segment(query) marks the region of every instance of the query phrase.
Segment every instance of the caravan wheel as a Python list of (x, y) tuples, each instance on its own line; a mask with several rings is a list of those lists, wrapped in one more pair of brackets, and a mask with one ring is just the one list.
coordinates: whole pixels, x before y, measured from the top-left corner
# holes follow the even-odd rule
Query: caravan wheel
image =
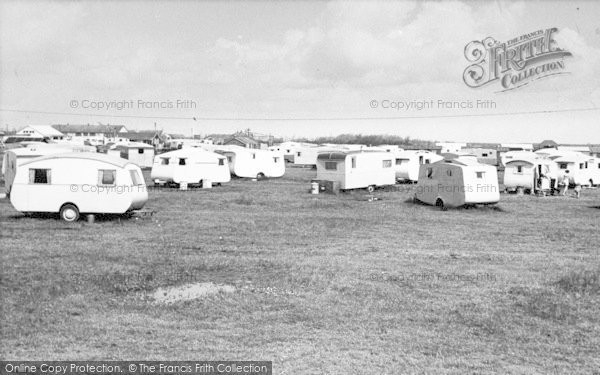
[(370, 193), (373, 193), (375, 189), (375, 185), (371, 185), (367, 187), (367, 191)]
[(78, 220), (80, 215), (78, 210), (76, 206), (72, 204), (66, 204), (61, 207), (60, 212), (60, 218), (65, 221), (68, 222), (73, 222)]
[(256, 180), (263, 180), (265, 178), (265, 174), (261, 172), (259, 173), (258, 173), (256, 178), (258, 179)]
[(440, 198), (438, 198), (435, 203), (435, 206), (439, 208), (440, 210), (445, 211), (447, 210), (447, 208), (444, 203), (442, 199)]

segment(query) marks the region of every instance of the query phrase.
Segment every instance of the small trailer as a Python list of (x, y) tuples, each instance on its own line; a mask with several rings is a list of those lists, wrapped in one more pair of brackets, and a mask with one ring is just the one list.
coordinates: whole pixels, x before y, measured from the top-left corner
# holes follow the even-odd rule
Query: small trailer
[(148, 144), (140, 142), (128, 142), (126, 143), (115, 143), (107, 150), (107, 154), (125, 159), (126, 159), (142, 168), (152, 168), (155, 152), (154, 147)]
[(316, 180), (321, 181), (331, 181), (339, 184), (339, 189), (344, 190), (366, 188), (370, 191), (373, 191), (375, 187), (395, 184), (395, 173), (393, 167), (393, 156), (390, 152), (367, 151), (335, 151), (320, 153), (317, 158), (317, 175)]
[(274, 151), (278, 151), (283, 152), (284, 160), (289, 163), (294, 163), (297, 150), (302, 148), (309, 147), (316, 147), (316, 144), (303, 143), (295, 142), (283, 142), (283, 143), (269, 147), (269, 150)]
[(171, 183), (180, 184), (184, 182), (188, 184), (198, 184), (203, 185), (203, 181), (210, 181), (211, 184), (219, 184), (229, 182), (231, 178), (229, 166), (226, 156), (205, 150), (201, 148), (191, 147), (156, 155), (154, 159), (154, 163), (151, 172), (151, 179), (157, 184)]
[(526, 151), (518, 151), (505, 154), (503, 162), (505, 168), (504, 173), (504, 185), (506, 191), (515, 191), (522, 190), (525, 192), (533, 193), (541, 189), (540, 178), (544, 176), (549, 179), (549, 189), (553, 189), (557, 188), (558, 178), (558, 169), (555, 162), (541, 155)]
[(127, 160), (96, 153), (66, 153), (49, 155), (29, 160), (17, 166), (10, 191), (10, 201), (15, 209), (24, 213), (58, 213), (63, 220), (70, 222), (78, 220), (80, 214), (121, 214), (141, 209), (149, 198), (140, 167)]
[(418, 182), (420, 166), (424, 164), (430, 164), (443, 159), (443, 157), (430, 151), (422, 150), (414, 151), (410, 150), (393, 152), (394, 158), (394, 168), (396, 176), (396, 180), (400, 181), (413, 182)]
[(497, 171), (496, 167), (486, 164), (479, 163), (469, 158), (460, 158), (446, 159), (430, 164), (423, 164), (420, 168), (419, 177), (415, 199), (425, 204), (434, 205), (443, 209), (450, 207), (459, 207), (467, 205), (484, 204), (497, 204), (500, 198)]
[(267, 178), (274, 178), (283, 176), (285, 173), (285, 163), (283, 153), (278, 151), (268, 150), (252, 149), (234, 145), (216, 147), (215, 152), (225, 156), (229, 165), (230, 173), (238, 177), (262, 179)]

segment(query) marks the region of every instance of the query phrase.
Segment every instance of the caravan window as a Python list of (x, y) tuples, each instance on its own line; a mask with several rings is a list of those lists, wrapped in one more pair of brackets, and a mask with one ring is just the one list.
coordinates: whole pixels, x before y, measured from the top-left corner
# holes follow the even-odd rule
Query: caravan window
[(567, 169), (567, 163), (560, 163), (559, 166), (560, 169)]
[(144, 153), (144, 149), (143, 148), (139, 148), (138, 150), (138, 154), (143, 154)]
[(482, 179), (484, 177), (484, 173), (486, 172), (482, 172), (482, 171), (480, 172), (476, 172), (476, 177), (480, 179)]
[(352, 157), (351, 160), (351, 164), (352, 168), (356, 168), (356, 157)]
[(383, 164), (382, 167), (385, 168), (391, 168), (392, 166), (392, 160), (383, 160)]
[(482, 157), (487, 157), (488, 155), (488, 153), (482, 153)]
[(408, 161), (408, 159), (401, 159), (399, 158), (395, 160), (395, 164), (397, 165), (401, 165), (403, 163)]
[(426, 173), (427, 171), (427, 177), (428, 179), (432, 179), (433, 173), (433, 168), (427, 168)]
[(522, 173), (522, 166), (518, 165), (520, 166), (517, 166), (516, 173)]
[(227, 159), (230, 164), (232, 161), (232, 157), (231, 156), (227, 156)]
[(325, 162), (325, 169), (328, 170), (337, 170), (337, 162)]
[(113, 185), (115, 184), (116, 174), (116, 170), (98, 170), (98, 185)]
[(186, 165), (186, 159), (184, 158), (180, 158), (179, 161), (179, 165)]
[(450, 176), (452, 176), (452, 170), (448, 169), (447, 171), (447, 175)]
[(133, 185), (143, 185), (143, 181), (136, 170), (129, 170), (130, 174)]
[(419, 156), (419, 164), (423, 164), (423, 156)]
[(219, 158), (218, 161), (218, 165), (223, 166), (224, 164), (224, 160), (223, 158)]
[(430, 159), (425, 159), (425, 164), (430, 164)]
[(167, 158), (161, 158), (161, 164), (164, 165), (169, 165), (169, 159)]
[(279, 157), (273, 157), (274, 161), (274, 163), (278, 163), (279, 161)]
[(256, 155), (254, 152), (252, 155), (252, 159), (256, 159)]
[(301, 156), (301, 152), (297, 152), (297, 156), (300, 157)]
[(32, 184), (50, 184), (51, 182), (51, 173), (50, 169), (29, 169), (29, 183)]

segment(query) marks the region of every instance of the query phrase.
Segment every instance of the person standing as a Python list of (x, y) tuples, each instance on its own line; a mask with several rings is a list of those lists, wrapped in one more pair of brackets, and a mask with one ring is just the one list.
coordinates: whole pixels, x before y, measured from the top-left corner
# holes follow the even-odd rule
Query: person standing
[(569, 187), (570, 181), (569, 172), (570, 171), (566, 170), (561, 181), (562, 189), (560, 195), (565, 196), (566, 196)]

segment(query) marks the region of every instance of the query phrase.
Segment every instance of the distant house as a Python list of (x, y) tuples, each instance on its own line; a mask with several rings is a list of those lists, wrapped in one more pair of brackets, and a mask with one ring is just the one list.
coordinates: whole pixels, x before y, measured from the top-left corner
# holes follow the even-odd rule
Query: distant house
[(54, 140), (61, 140), (65, 138), (65, 134), (49, 125), (29, 125), (16, 133), (16, 135), (22, 136), (26, 136), (34, 138), (44, 138)]
[(534, 148), (532, 143), (503, 143), (499, 146), (508, 151), (533, 151)]
[(126, 142), (129, 140), (123, 135), (128, 132), (124, 125), (109, 125), (71, 124), (56, 124), (51, 127), (65, 135), (65, 139), (72, 141), (90, 144), (91, 145), (100, 145), (112, 142)]
[(136, 142), (145, 143), (153, 146), (158, 148), (160, 144), (164, 144), (162, 137), (161, 139), (162, 132), (153, 130), (141, 130), (139, 131), (131, 131), (126, 134), (128, 138), (131, 142)]
[(242, 135), (234, 135), (223, 143), (225, 145), (235, 145), (246, 148), (256, 149), (260, 149), (262, 144), (258, 141), (248, 136)]
[(590, 155), (594, 156), (595, 157), (600, 157), (600, 145), (593, 145), (591, 146), (590, 147)]

